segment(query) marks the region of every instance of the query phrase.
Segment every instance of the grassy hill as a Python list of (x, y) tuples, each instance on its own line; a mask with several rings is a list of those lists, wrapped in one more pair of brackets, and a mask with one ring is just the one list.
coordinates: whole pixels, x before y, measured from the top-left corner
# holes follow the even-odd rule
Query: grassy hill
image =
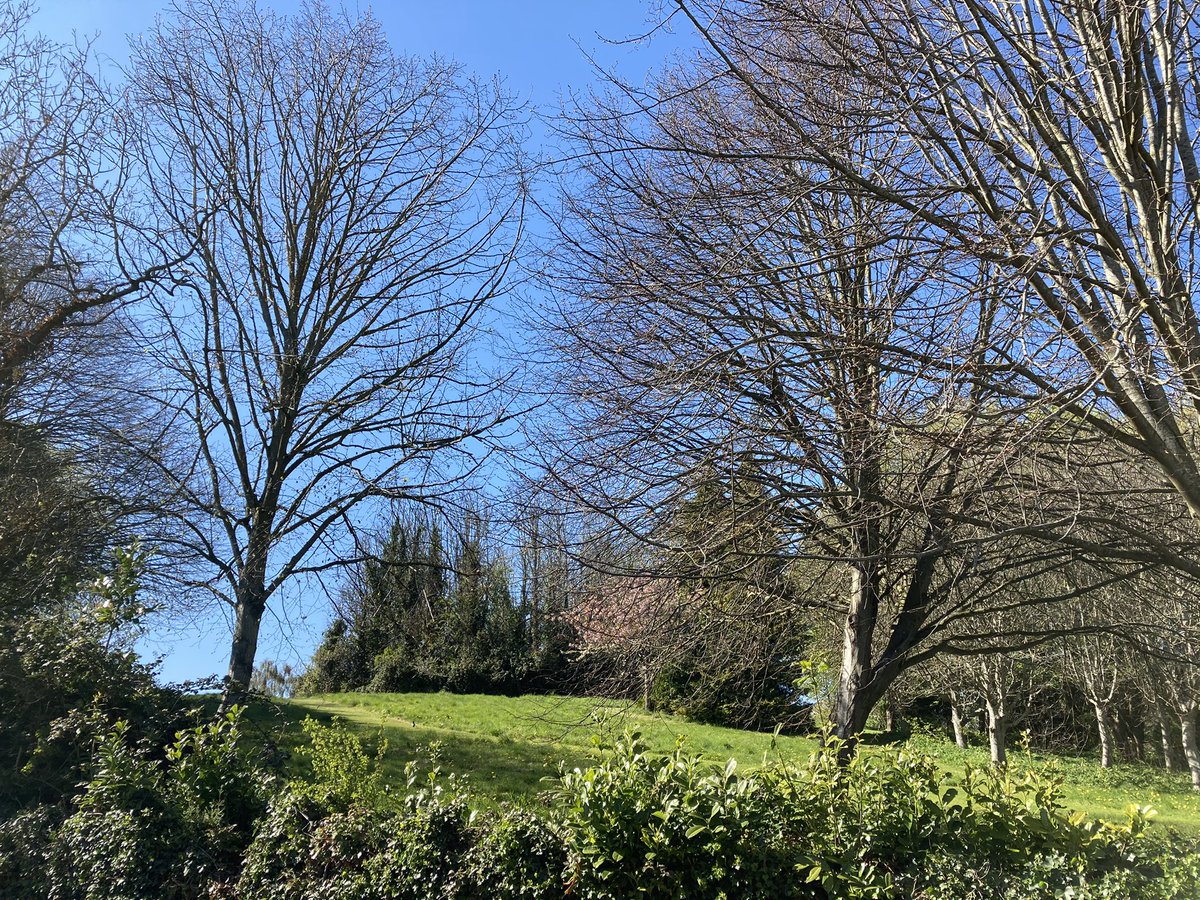
[[(344, 694), (307, 697), (256, 710), (254, 719), (265, 726), (274, 721), (283, 726), (283, 744), (294, 747), (302, 741), (298, 722), (308, 715), (324, 720), (335, 716), (344, 719), (368, 742), (385, 738), (389, 745), (383, 764), (386, 778), (402, 783), (404, 764), (415, 758), (426, 768), (436, 763), (444, 771), (466, 775), (480, 799), (504, 801), (533, 799), (558, 772), (559, 765), (585, 765), (597, 755), (597, 742), (609, 742), (626, 730), (640, 731), (650, 748), (667, 751), (681, 740), (687, 749), (718, 765), (732, 758), (750, 769), (772, 760), (803, 760), (815, 745), (811, 738), (763, 734), (698, 724), (667, 715), (647, 713), (635, 705), (610, 701), (538, 696), (506, 697), (440, 694)], [(1061, 774), (1068, 805), (1097, 818), (1120, 819), (1127, 804), (1150, 805), (1158, 811), (1158, 825), (1200, 836), (1200, 795), (1191, 791), (1188, 777), (1139, 766), (1123, 765), (1104, 772), (1093, 758), (1021, 753), (1010, 752), (1010, 770), (1016, 778), (1026, 769), (1052, 770)], [(988, 761), (986, 748), (957, 749), (951, 742), (919, 735), (905, 744), (911, 751), (932, 756), (951, 773), (961, 773), (966, 765), (984, 766)]]

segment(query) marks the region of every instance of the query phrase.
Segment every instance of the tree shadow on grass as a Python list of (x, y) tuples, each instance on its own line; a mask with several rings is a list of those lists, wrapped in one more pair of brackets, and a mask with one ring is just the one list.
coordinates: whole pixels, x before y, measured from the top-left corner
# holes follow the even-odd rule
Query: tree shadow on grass
[(385, 714), (376, 716), (366, 709), (361, 717), (347, 717), (306, 704), (257, 702), (247, 710), (244, 729), (264, 746), (276, 746), (284, 761), (284, 772), (298, 778), (309, 773), (303, 750), (307, 743), (300, 724), (309, 716), (325, 725), (342, 718), (374, 753), (380, 739), (388, 742), (381, 766), (384, 782), (394, 793), (403, 794), (406, 787), (406, 765), (414, 761), (422, 779), (436, 767), (444, 777), (453, 774), (466, 777), (469, 791), (485, 806), (501, 802), (526, 802), (551, 786), (558, 776), (560, 763), (569, 767), (590, 765), (594, 757), (577, 747), (501, 736), (479, 736), (411, 723)]

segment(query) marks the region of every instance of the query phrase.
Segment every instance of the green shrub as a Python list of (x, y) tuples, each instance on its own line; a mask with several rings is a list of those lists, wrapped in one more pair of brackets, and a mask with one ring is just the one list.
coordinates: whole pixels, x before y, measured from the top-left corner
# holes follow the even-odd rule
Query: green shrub
[(61, 810), (44, 804), (25, 811), (10, 819), (0, 821), (0, 885), (4, 886), (3, 896), (9, 900), (38, 900), (47, 896), (46, 873), (50, 865), (53, 834), (62, 821)]
[[(751, 775), (713, 769), (678, 751), (665, 756), (649, 755), (635, 737), (622, 740), (598, 766), (565, 774), (558, 794), (564, 839), (570, 849), (571, 895), (591, 898), (650, 897), (729, 897), (900, 898), (1181, 897), (1194, 888), (1194, 859), (1144, 840), (1147, 812), (1133, 807), (1125, 824), (1096, 823), (1065, 811), (1057, 781), (1035, 774), (1016, 778), (990, 770), (973, 770), (957, 785), (929, 759), (888, 752), (857, 755), (847, 764), (838, 761), (842, 747), (832, 738), (802, 766), (776, 766)], [(1179, 888), (1163, 888), (1173, 877)]]
[(327, 726), (310, 717), (306, 717), (302, 723), (302, 729), (309, 743), (304, 752), (309, 764), (310, 776), (302, 781), (294, 781), (292, 787), (297, 791), (310, 793), (332, 809), (347, 809), (355, 805), (374, 806), (382, 794), (380, 763), (387, 749), (387, 741), (380, 740), (374, 757), (369, 755), (361, 740), (341, 722), (336, 720)]
[(254, 822), (263, 814), (272, 779), (239, 744), (239, 709), (211, 723), (179, 733), (161, 759), (144, 742), (136, 743), (127, 723), (119, 722), (103, 736), (89, 768), (91, 778), (64, 821), (53, 807), (42, 807), (12, 819), (0, 829), (0, 881), (13, 896), (62, 900), (129, 900), (202, 896), (210, 887), (235, 877)]
[(774, 838), (775, 799), (760, 779), (738, 775), (732, 762), (722, 771), (713, 770), (678, 749), (664, 758), (649, 754), (636, 735), (624, 738), (600, 765), (564, 774), (558, 791), (567, 843), (573, 855), (572, 894), (587, 898), (640, 896), (670, 898), (724, 898), (789, 897), (791, 875)]
[(311, 778), (295, 781), (274, 798), (246, 853), (237, 889), (238, 896), (266, 900), (415, 900), (451, 896), (471, 843), (472, 812), (453, 778), (445, 784), (435, 770), (420, 787), (415, 763), (407, 767), (407, 793), (396, 810), (385, 806), (389, 798), (379, 785), (379, 766), (386, 744), (372, 757), (357, 737), (338, 721), (326, 726), (307, 718), (303, 726), (310, 742)]
[(136, 547), (117, 553), (109, 574), (79, 588), (77, 596), (32, 613), (0, 620), (0, 758), (0, 769), (7, 777), (0, 798), (0, 817), (40, 803), (57, 804), (69, 799), (81, 781), (88, 780), (87, 766), (97, 748), (97, 740), (119, 720), (127, 723), (129, 734), (162, 748), (195, 711), (180, 694), (156, 685), (153, 667), (142, 664), (127, 643), (146, 611), (137, 598), (138, 577), (146, 555)]
[(932, 760), (891, 753), (857, 754), (846, 765), (839, 760), (841, 744), (827, 735), (823, 748), (814, 753), (805, 766), (780, 767), (763, 774), (772, 785), (778, 806), (786, 811), (779, 826), (786, 836), (793, 865), (806, 884), (820, 885), (833, 896), (887, 897), (894, 889), (895, 874), (936, 845), (943, 834), (948, 797), (941, 793), (941, 779)]
[(122, 722), (108, 731), (87, 768), (93, 775), (72, 807), (38, 806), (0, 825), (0, 895), (33, 900), (141, 900), (147, 898), (239, 897), (269, 900), (622, 900), (629, 898), (916, 900), (1035, 900), (1068, 897), (1084, 900), (1178, 900), (1200, 896), (1200, 849), (1144, 833), (1151, 812), (1133, 807), (1123, 824), (1096, 823), (1064, 809), (1058, 781), (979, 768), (954, 781), (928, 758), (878, 751), (840, 762), (842, 746), (831, 739), (803, 765), (776, 765), (748, 774), (708, 765), (685, 753), (649, 754), (635, 735), (622, 739), (591, 768), (564, 773), (544, 812), (515, 807), (476, 818), (458, 780), (408, 764), (406, 791), (392, 794), (380, 782), (382, 747), (373, 753), (342, 723), (303, 723), (309, 741), (307, 773), (282, 787), (239, 740), (239, 710), (212, 723), (181, 731), (161, 753)]
[(1148, 846), (1139, 855), (1139, 863), (1100, 874), (1080, 867), (1078, 860), (1057, 852), (1033, 857), (1020, 865), (1003, 867), (984, 861), (967, 861), (957, 853), (939, 852), (928, 857), (922, 886), (911, 893), (914, 900), (1053, 900), (1066, 897), (1075, 900), (1193, 900), (1200, 895), (1200, 854), (1178, 846), (1148, 842)]
[(468, 856), (459, 890), (463, 900), (563, 900), (567, 897), (565, 881), (569, 857), (561, 829), (532, 811), (522, 808), (512, 808), (482, 824), (480, 840)]
[(276, 797), (247, 851), (236, 895), (263, 900), (422, 900), (449, 895), (469, 845), (470, 812), (463, 798), (427, 795), (406, 804), (399, 812), (356, 804), (342, 810), (321, 802), (313, 793), (288, 789)]
[(75, 811), (55, 833), (51, 851), (52, 895), (72, 898), (133, 900), (158, 896), (180, 896), (190, 885), (198, 888), (207, 872), (197, 871), (203, 864), (191, 854), (203, 852), (202, 835), (172, 807), (159, 766), (141, 749), (128, 745), (128, 726), (119, 722), (101, 742), (92, 778)]
[(433, 898), (454, 896), (471, 842), (470, 825), (474, 816), (462, 795), (434, 790), (421, 792), (408, 798), (402, 811), (389, 820), (389, 838), (382, 851), (367, 861), (366, 870), (379, 900), (427, 900)]

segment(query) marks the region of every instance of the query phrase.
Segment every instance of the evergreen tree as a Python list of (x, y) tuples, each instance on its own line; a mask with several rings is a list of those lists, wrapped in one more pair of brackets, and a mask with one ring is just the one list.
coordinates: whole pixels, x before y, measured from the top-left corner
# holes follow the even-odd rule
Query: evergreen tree
[[(565, 569), (560, 560), (544, 571), (554, 572), (554, 584), (531, 588), (540, 605), (535, 615), (527, 604), (529, 577), (540, 578), (542, 573), (522, 573), (523, 594), (516, 599), (512, 587), (516, 577), (509, 557), (488, 538), (488, 521), (481, 512), (469, 512), (462, 520), (453, 541), (454, 553), (448, 557), (441, 528), (421, 515), (396, 515), (380, 545), (351, 573), (340, 617), (332, 624), (305, 677), (303, 688), (309, 691), (370, 690), (391, 691), (447, 688), (465, 691), (530, 691), (545, 686), (547, 668), (560, 668), (566, 645), (565, 632), (555, 616), (565, 605)], [(541, 647), (532, 642), (534, 620), (541, 635)]]
[(746, 464), (727, 475), (710, 465), (700, 471), (692, 487), (669, 514), (663, 527), (661, 567), (677, 584), (677, 601), (668, 616), (671, 642), (659, 651), (650, 702), (703, 720), (745, 727), (799, 726), (807, 722), (807, 709), (797, 704), (795, 687), (809, 636), (793, 619), (785, 549), (786, 529), (777, 505), (764, 486), (768, 481)]

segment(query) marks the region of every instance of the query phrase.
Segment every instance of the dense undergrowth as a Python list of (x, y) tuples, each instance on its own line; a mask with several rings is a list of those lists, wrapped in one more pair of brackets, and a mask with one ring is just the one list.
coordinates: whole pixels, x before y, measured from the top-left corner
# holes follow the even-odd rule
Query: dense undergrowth
[(847, 766), (839, 765), (834, 741), (800, 764), (770, 766), (748, 773), (712, 765), (680, 748), (666, 754), (649, 752), (637, 735), (627, 735), (603, 751), (596, 764), (562, 772), (536, 802), (481, 810), (463, 780), (409, 763), (405, 785), (390, 785), (380, 776), (384, 744), (370, 748), (343, 724), (305, 721), (305, 777), (290, 777), (248, 737), (237, 709), (208, 723), (181, 731), (161, 754), (138, 742), (126, 724), (118, 723), (99, 741), (86, 783), (69, 803), (31, 806), (0, 826), (0, 891), (12, 898), (264, 898), (270, 900), (433, 898), (885, 898), (1189, 898), (1200, 895), (1200, 849), (1145, 832), (1149, 812), (1133, 807), (1122, 824), (1100, 823), (1066, 811), (1055, 779), (974, 769), (953, 781), (928, 758), (890, 751), (859, 755)]

